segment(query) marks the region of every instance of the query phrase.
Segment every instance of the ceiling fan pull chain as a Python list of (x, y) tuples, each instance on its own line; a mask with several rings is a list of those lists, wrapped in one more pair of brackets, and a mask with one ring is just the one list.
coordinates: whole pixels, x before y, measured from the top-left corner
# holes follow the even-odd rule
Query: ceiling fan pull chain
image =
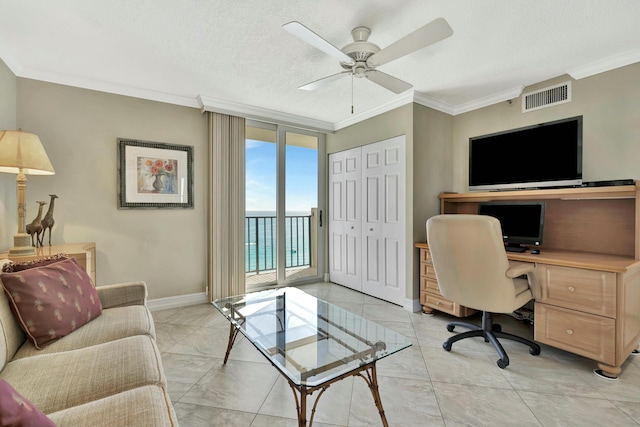
[(353, 86), (354, 84), (354, 78), (353, 74), (351, 74), (352, 86), (352, 93), (351, 95), (352, 99), (351, 114), (354, 114), (354, 108), (353, 104), (354, 94), (353, 96), (354, 90)]

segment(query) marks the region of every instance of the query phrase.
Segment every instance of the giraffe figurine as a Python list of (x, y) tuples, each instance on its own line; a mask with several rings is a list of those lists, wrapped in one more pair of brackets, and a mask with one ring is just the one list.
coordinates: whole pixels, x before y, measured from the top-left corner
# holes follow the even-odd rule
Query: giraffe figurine
[(45, 233), (48, 228), (49, 232), (49, 246), (51, 246), (51, 234), (52, 228), (55, 222), (53, 216), (55, 200), (58, 196), (54, 194), (50, 194), (50, 201), (49, 205), (48, 210), (45, 215), (41, 222), (42, 228), (40, 232), (38, 233), (37, 238), (41, 247), (43, 246), (43, 241)]
[[(38, 235), (42, 230), (42, 225), (41, 221), (43, 206), (47, 204), (46, 202), (42, 201), (36, 201), (39, 205), (38, 213), (36, 217), (30, 224), (26, 225), (26, 232), (31, 236), (31, 240), (32, 246), (38, 247), (39, 242), (38, 241)], [(35, 238), (35, 244), (34, 241), (34, 236)]]

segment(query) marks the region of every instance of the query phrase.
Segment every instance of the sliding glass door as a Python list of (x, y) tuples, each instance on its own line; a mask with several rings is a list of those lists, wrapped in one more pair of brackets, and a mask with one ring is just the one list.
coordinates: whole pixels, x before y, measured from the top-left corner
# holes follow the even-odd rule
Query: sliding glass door
[(246, 135), (246, 190), (245, 261), (247, 290), (254, 290), (269, 286), (289, 284), (320, 279), (324, 270), (322, 265), (324, 246), (322, 229), (323, 225), (323, 198), (319, 196), (324, 194), (324, 135), (280, 126), (248, 121)]

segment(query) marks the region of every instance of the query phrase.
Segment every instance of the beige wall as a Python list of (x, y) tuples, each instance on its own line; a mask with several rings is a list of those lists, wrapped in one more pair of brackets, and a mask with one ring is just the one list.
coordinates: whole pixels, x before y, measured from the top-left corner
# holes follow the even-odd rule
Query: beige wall
[[(13, 236), (17, 231), (17, 203), (15, 175), (3, 173), (0, 173), (0, 237), (1, 249), (12, 246), (13, 244)], [(15, 76), (2, 60), (0, 60), (0, 130), (15, 130), (17, 126), (16, 123), (16, 90), (17, 80)]]
[[(430, 217), (439, 213), (440, 207), (438, 196), (443, 189), (451, 188), (453, 180), (452, 163), (452, 152), (453, 117), (449, 115), (418, 104), (414, 104), (414, 113), (413, 127), (414, 131), (413, 184), (413, 226), (411, 242), (426, 242), (426, 220)], [(415, 298), (419, 298), (419, 252), (416, 248), (412, 247), (408, 258), (412, 259), (412, 276), (412, 289), (411, 293)]]
[[(204, 292), (206, 235), (205, 210), (207, 131), (206, 117), (195, 109), (31, 80), (17, 78), (17, 125), (40, 136), (56, 172), (55, 176), (30, 176), (27, 186), (27, 222), (35, 217), (36, 200), (49, 200), (48, 193), (57, 194), (52, 243), (95, 241), (97, 246), (97, 285), (127, 281), (140, 280), (147, 281), (150, 299)], [(194, 209), (117, 210), (117, 137), (194, 146)], [(12, 243), (3, 235), (2, 246), (9, 247)]]
[[(522, 114), (520, 98), (513, 100), (512, 105), (505, 102), (454, 117), (453, 148), (454, 152), (453, 167), (454, 177), (452, 186), (443, 190), (466, 192), (468, 187), (468, 137), (490, 133), (572, 116), (583, 115), (583, 181), (592, 181), (632, 178), (640, 180), (640, 79), (640, 63), (638, 63), (587, 78), (572, 81), (572, 102)], [(570, 76), (563, 76), (525, 88), (525, 92), (570, 80)]]

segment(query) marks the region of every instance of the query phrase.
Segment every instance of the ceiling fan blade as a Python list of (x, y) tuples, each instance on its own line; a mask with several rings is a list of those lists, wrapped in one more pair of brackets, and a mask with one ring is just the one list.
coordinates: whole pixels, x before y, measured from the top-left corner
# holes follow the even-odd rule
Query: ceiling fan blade
[(367, 63), (370, 67), (376, 67), (387, 63), (449, 37), (453, 34), (453, 31), (447, 22), (444, 18), (438, 18), (404, 37), (368, 58)]
[(343, 62), (354, 64), (353, 59), (324, 39), (302, 24), (296, 21), (293, 21), (283, 25), (283, 29), (305, 42), (327, 54)]
[(302, 86), (298, 87), (298, 89), (307, 90), (311, 91), (325, 86), (330, 83), (337, 80), (343, 76), (347, 74), (351, 74), (351, 71), (344, 71), (339, 73), (325, 77)]
[(397, 94), (401, 93), (413, 87), (412, 85), (402, 80), (396, 78), (388, 74), (375, 70), (369, 70), (365, 75), (368, 79), (381, 86)]

